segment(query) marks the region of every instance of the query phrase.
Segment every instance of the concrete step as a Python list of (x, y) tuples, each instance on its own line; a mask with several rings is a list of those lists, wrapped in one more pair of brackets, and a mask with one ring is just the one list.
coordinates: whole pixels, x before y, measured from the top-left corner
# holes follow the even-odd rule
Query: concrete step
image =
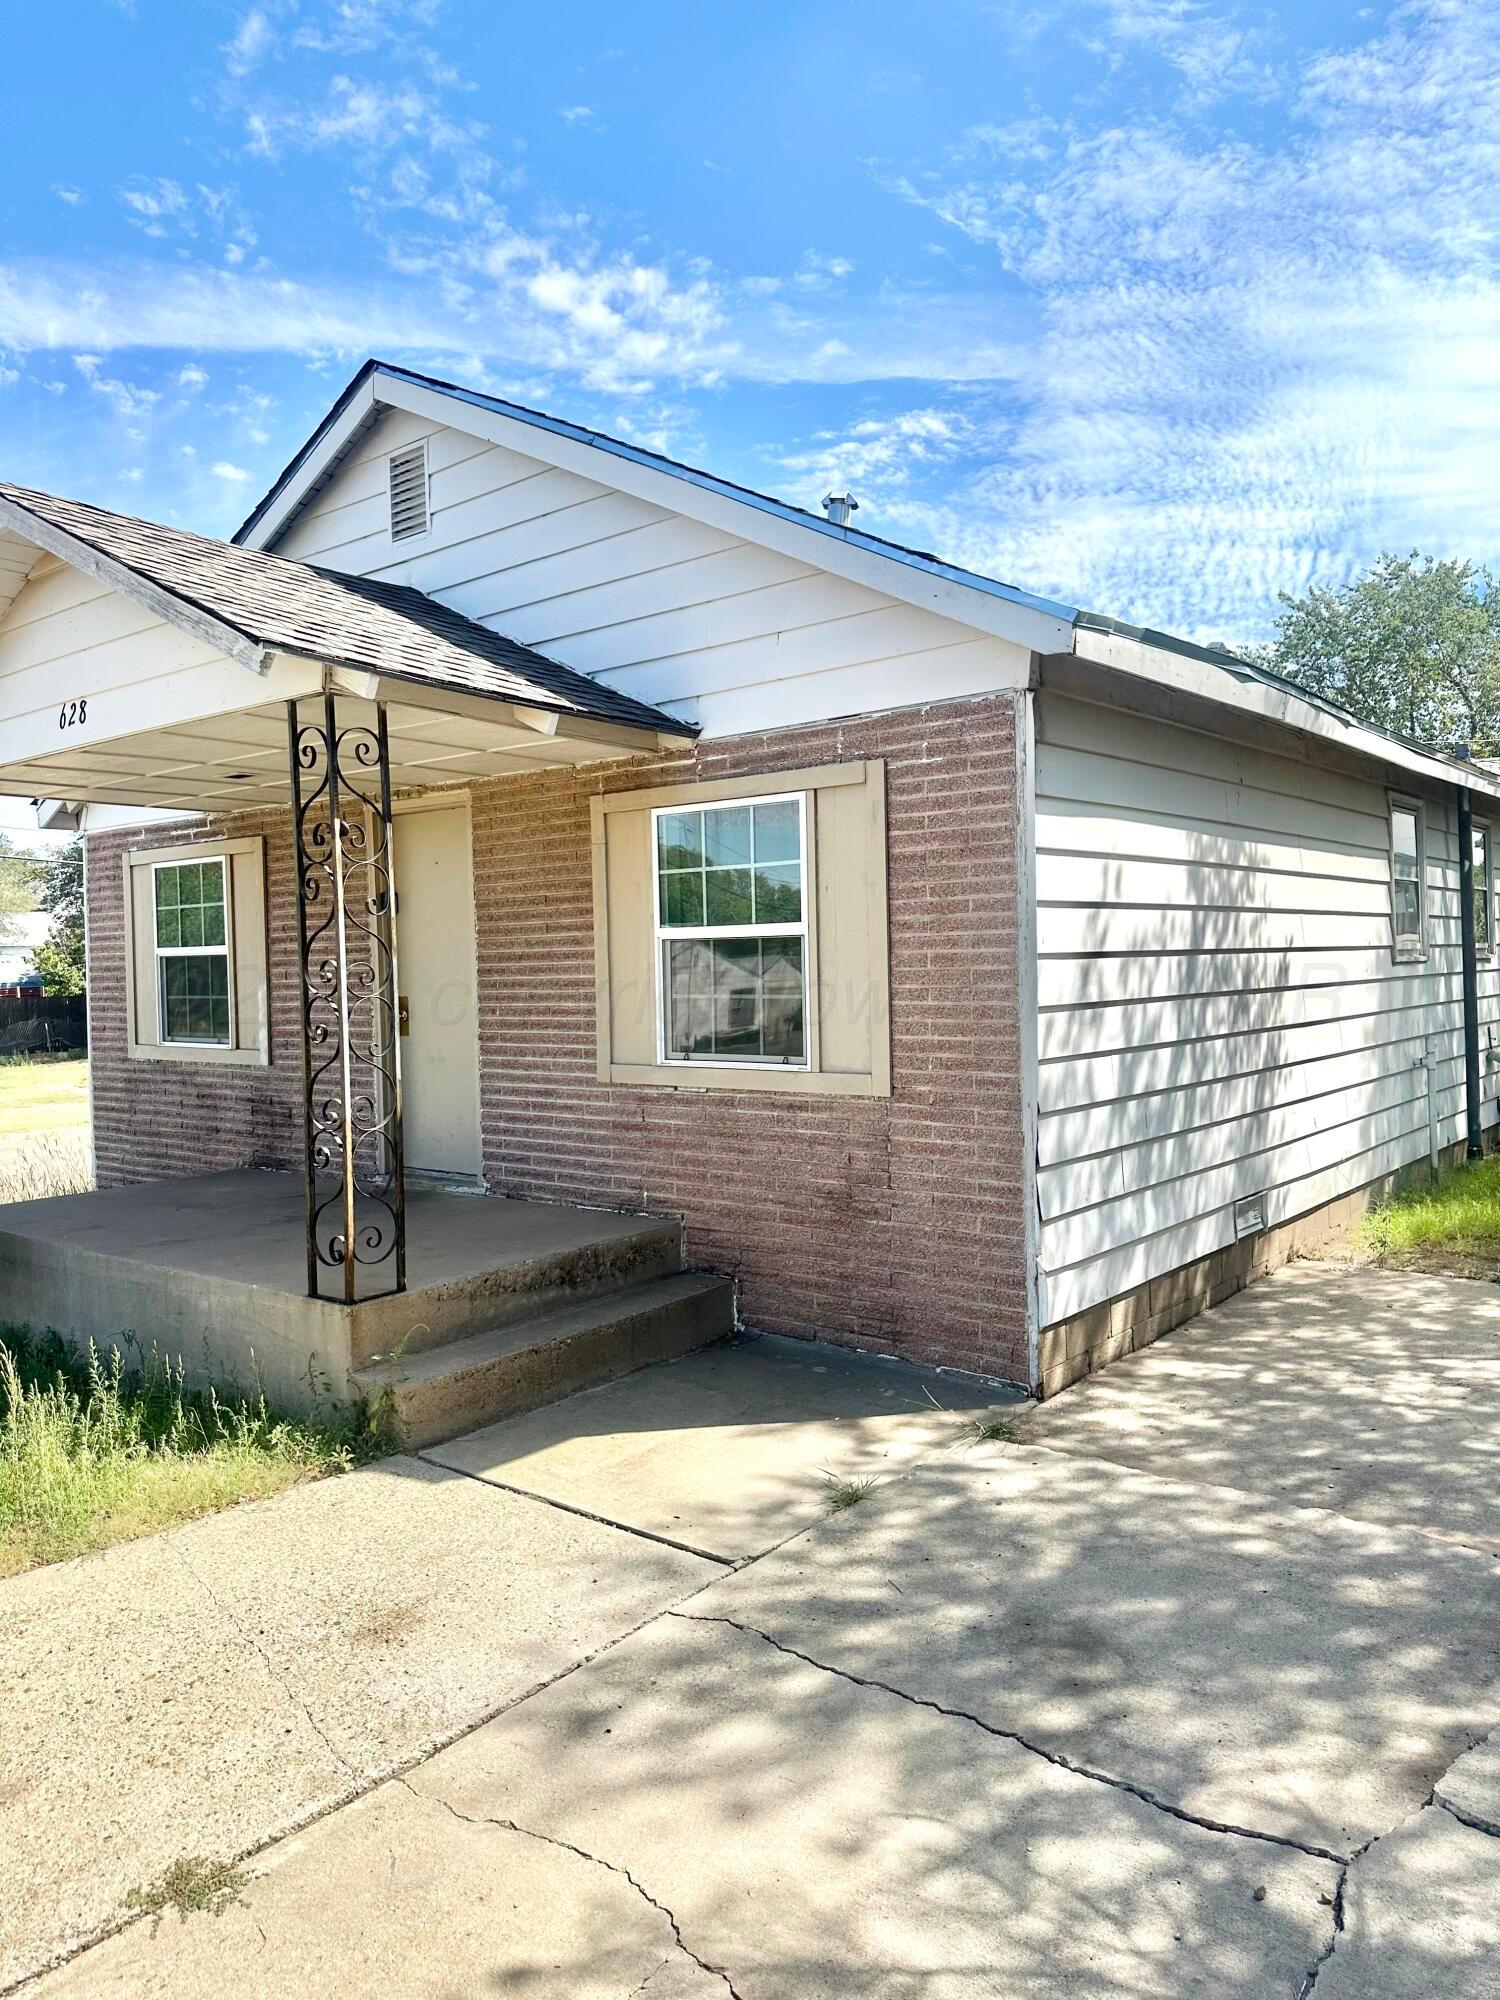
[(445, 1345), (357, 1367), (350, 1378), (358, 1392), (373, 1403), (388, 1397), (399, 1439), (410, 1449), (432, 1444), (493, 1421), (547, 1404), (655, 1361), (680, 1355), (725, 1337), (733, 1328), (733, 1283), (726, 1278), (681, 1271), (566, 1305)]
[(475, 1242), (465, 1245), (476, 1268), (442, 1271), (436, 1259), (428, 1258), (429, 1269), (409, 1268), (407, 1293), (356, 1305), (349, 1324), (350, 1359), (360, 1369), (398, 1352), (408, 1357), (427, 1350), (435, 1351), (509, 1323), (527, 1322), (545, 1313), (682, 1271), (682, 1222), (674, 1219), (448, 1196), (448, 1212), (460, 1207), (479, 1227)]

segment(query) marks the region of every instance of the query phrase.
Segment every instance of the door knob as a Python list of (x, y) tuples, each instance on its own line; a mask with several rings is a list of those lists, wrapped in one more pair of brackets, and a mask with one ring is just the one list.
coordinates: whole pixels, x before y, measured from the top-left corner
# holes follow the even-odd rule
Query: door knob
[(398, 1027), (400, 1035), (404, 1036), (409, 1035), (410, 1029), (409, 1002), (407, 996), (401, 995), (398, 1000)]

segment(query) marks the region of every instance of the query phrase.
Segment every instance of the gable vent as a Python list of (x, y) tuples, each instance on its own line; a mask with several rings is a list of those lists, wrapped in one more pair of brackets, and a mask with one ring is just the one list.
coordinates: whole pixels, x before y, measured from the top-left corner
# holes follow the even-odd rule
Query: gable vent
[(389, 462), (390, 533), (393, 541), (425, 534), (429, 525), (427, 450), (424, 441), (391, 454)]

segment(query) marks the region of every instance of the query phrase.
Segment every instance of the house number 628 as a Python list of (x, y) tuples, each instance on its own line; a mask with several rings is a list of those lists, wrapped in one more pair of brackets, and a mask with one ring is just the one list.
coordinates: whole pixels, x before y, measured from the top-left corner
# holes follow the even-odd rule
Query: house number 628
[(63, 730), (84, 724), (87, 719), (87, 697), (63, 704), (59, 714), (59, 729)]

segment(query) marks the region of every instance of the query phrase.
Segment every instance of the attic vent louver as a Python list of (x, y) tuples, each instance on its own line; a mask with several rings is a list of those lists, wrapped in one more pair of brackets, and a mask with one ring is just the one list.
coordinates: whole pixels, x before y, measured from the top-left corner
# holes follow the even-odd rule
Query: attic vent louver
[(393, 453), (389, 460), (390, 533), (393, 541), (426, 534), (429, 522), (427, 454), (425, 441)]

